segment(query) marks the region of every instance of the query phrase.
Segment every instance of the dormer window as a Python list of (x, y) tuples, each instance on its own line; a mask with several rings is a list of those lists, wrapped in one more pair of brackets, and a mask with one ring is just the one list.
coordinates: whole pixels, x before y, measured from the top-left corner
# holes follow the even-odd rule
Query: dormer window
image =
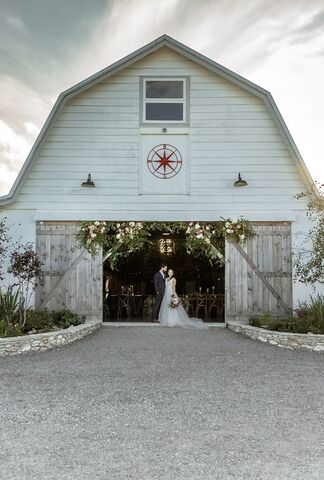
[(147, 78), (143, 79), (143, 123), (186, 123), (186, 79), (182, 78), (155, 78)]

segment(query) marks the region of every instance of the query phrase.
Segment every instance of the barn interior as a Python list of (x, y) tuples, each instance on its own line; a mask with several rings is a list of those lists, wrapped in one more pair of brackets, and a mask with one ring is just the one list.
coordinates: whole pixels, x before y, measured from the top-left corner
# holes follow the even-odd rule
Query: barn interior
[(203, 256), (194, 257), (188, 254), (185, 244), (185, 238), (183, 233), (171, 234), (167, 232), (157, 230), (152, 233), (150, 248), (134, 253), (121, 261), (117, 271), (110, 271), (108, 262), (104, 262), (104, 308), (103, 317), (104, 321), (151, 321), (155, 295), (153, 280), (154, 275), (163, 263), (174, 270), (174, 275), (177, 281), (177, 292), (185, 308), (190, 316), (202, 318), (205, 322), (224, 322), (225, 268)]

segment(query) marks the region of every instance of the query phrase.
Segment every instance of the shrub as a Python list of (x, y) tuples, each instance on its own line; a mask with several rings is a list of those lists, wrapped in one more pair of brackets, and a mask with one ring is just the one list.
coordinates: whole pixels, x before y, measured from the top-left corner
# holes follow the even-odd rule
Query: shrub
[(263, 328), (274, 331), (297, 333), (305, 333), (324, 334), (324, 297), (319, 295), (315, 298), (311, 298), (309, 304), (303, 303), (296, 311), (298, 315), (297, 317), (283, 318), (274, 318), (270, 313), (266, 313), (257, 317), (250, 319), (250, 325)]
[(15, 323), (16, 315), (17, 314), (20, 302), (19, 295), (19, 291), (14, 291), (13, 287), (9, 287), (5, 292), (0, 291), (0, 318), (6, 321), (8, 325), (11, 323)]
[(0, 320), (0, 337), (11, 337), (23, 335), (23, 333), (20, 328), (19, 324), (11, 324), (7, 322), (4, 320)]
[(26, 318), (26, 322), (23, 328), (23, 332), (28, 332), (32, 330), (38, 331), (42, 331), (42, 332), (51, 330), (53, 327), (53, 322), (51, 313), (46, 310), (27, 310)]
[(76, 314), (67, 309), (62, 309), (62, 310), (54, 312), (52, 312), (52, 317), (53, 323), (63, 329), (67, 328), (71, 326), (76, 326), (82, 323), (80, 317)]

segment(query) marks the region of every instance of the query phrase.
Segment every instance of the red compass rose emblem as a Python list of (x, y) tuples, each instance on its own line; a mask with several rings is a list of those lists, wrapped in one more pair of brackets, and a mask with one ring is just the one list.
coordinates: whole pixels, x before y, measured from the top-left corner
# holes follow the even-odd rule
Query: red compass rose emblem
[(171, 145), (165, 144), (161, 144), (154, 147), (149, 153), (147, 159), (147, 164), (149, 169), (152, 174), (158, 178), (162, 179), (166, 179), (174, 177), (181, 170), (182, 164), (182, 158), (180, 153), (177, 148)]

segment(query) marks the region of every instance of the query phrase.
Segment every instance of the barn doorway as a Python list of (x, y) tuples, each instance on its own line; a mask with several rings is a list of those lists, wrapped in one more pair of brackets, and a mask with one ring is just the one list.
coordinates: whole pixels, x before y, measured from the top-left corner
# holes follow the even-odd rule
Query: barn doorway
[(206, 257), (189, 255), (186, 249), (184, 233), (171, 234), (159, 229), (152, 232), (151, 247), (131, 255), (121, 262), (117, 271), (110, 271), (108, 262), (104, 262), (103, 269), (103, 290), (104, 296), (103, 321), (142, 321), (146, 322), (152, 320), (152, 310), (155, 296), (153, 282), (153, 277), (163, 263), (167, 265), (174, 270), (177, 281), (177, 292), (189, 316), (202, 318), (206, 322), (224, 322), (225, 267), (209, 261)]

